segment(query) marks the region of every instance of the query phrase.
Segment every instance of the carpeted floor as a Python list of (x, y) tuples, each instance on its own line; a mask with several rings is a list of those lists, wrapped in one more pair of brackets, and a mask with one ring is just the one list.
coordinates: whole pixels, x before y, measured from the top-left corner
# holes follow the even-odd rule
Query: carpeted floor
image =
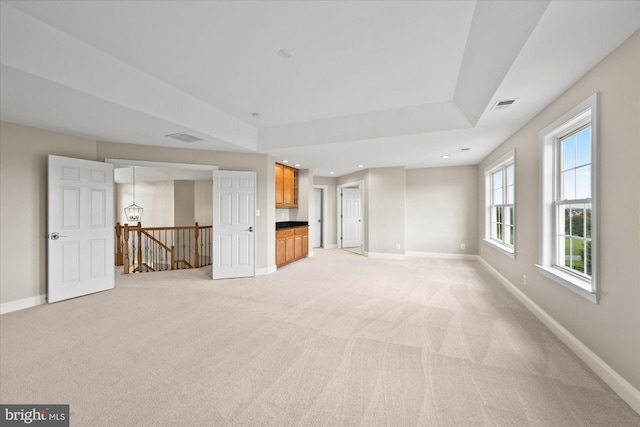
[(367, 258), (338, 250), (315, 250), (315, 256), (284, 267), (270, 276), (212, 282), (209, 269), (117, 276), (115, 290), (3, 315), (0, 319), (0, 403), (70, 403), (72, 426), (604, 426), (640, 426), (640, 417), (476, 262), (438, 259), (383, 260)]

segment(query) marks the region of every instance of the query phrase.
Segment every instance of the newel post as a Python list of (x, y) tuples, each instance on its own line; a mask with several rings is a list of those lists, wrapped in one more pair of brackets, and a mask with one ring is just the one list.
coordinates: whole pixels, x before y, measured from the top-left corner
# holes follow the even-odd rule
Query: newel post
[(199, 226), (197, 221), (195, 224), (195, 256), (194, 265), (195, 269), (200, 267), (199, 244), (198, 246), (199, 234)]
[(138, 268), (141, 273), (142, 271), (142, 231), (141, 222), (137, 222), (137, 243), (138, 245), (137, 250)]
[(124, 262), (124, 274), (128, 274), (130, 273), (129, 268), (130, 270), (129, 253), (129, 246), (128, 242), (129, 238), (129, 225), (125, 223), (124, 228), (124, 252), (123, 256)]
[(122, 242), (122, 228), (121, 223), (117, 222), (115, 227), (116, 243), (116, 251), (115, 262), (116, 266), (118, 266), (123, 265)]

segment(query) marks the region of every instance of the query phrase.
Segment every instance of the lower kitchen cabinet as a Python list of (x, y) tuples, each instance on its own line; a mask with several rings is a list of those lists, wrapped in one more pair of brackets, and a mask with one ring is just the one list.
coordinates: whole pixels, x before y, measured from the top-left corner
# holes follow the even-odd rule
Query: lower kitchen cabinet
[(306, 257), (308, 253), (308, 226), (301, 226), (303, 227), (298, 227), (276, 231), (276, 265), (279, 267), (289, 263)]

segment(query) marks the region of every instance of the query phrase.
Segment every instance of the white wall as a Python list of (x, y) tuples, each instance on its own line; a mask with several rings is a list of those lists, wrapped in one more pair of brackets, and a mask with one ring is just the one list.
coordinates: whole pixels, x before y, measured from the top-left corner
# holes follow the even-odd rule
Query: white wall
[[(478, 194), (484, 195), (483, 169), (509, 151), (516, 149), (516, 256), (513, 260), (481, 242), (481, 256), (501, 274), (633, 386), (640, 390), (640, 125), (640, 31), (635, 34), (497, 149), (479, 165), (477, 174)], [(599, 279), (602, 295), (597, 305), (541, 275), (535, 265), (538, 261), (539, 247), (539, 196), (540, 168), (538, 132), (597, 91), (600, 93), (599, 141), (600, 159)], [(478, 208), (479, 220), (478, 241), (482, 240), (484, 229), (484, 197), (479, 197)], [(522, 284), (522, 274), (527, 274), (527, 285)]]
[[(135, 200), (137, 205), (143, 207), (142, 222), (143, 227), (163, 227), (174, 226), (174, 185), (173, 181), (156, 181), (152, 182), (135, 182)], [(129, 183), (122, 184), (116, 184), (115, 192), (116, 216), (115, 214), (116, 221), (123, 225), (128, 223), (136, 226), (137, 222), (129, 223), (126, 218), (124, 208), (132, 204), (132, 192), (133, 184)]]

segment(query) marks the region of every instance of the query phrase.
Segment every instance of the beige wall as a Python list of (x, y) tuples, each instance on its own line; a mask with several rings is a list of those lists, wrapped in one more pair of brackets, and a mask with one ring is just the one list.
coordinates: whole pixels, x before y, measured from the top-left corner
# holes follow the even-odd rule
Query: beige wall
[(174, 182), (174, 226), (191, 226), (195, 224), (195, 204), (194, 181), (178, 180)]
[(213, 181), (195, 181), (194, 186), (195, 221), (200, 225), (212, 225), (213, 211)]
[[(220, 169), (257, 171), (257, 207), (261, 212), (256, 225), (256, 267), (259, 274), (275, 270), (275, 233), (273, 225), (275, 221), (274, 158), (265, 155), (215, 152), (198, 150), (165, 148), (95, 141), (0, 121), (0, 304), (46, 295), (46, 281), (47, 155), (52, 154), (90, 160), (103, 161), (107, 158), (218, 165)], [(136, 186), (136, 201), (138, 202), (138, 187)]]
[[(414, 169), (407, 170), (406, 207), (406, 250), (410, 252), (478, 254), (477, 234), (478, 230), (477, 217), (478, 213), (477, 166), (472, 166), (459, 167)], [(465, 250), (461, 250), (461, 244), (465, 244)]]
[(0, 122), (0, 304), (35, 297), (46, 294), (47, 202), (47, 156), (51, 154), (90, 160), (96, 160), (97, 143), (91, 140), (65, 135), (6, 122)]
[[(337, 244), (336, 186), (358, 181), (365, 181), (364, 219), (365, 223), (365, 250), (372, 253), (402, 254), (406, 251), (411, 252), (478, 254), (477, 236), (477, 166), (467, 166), (465, 167), (413, 169), (395, 168), (375, 168), (361, 171), (336, 178), (314, 177), (314, 185), (327, 185), (329, 190), (329, 217), (327, 223), (329, 230), (329, 244)], [(465, 243), (466, 249), (460, 250), (460, 243)], [(399, 242), (402, 249), (395, 249)]]
[[(483, 169), (513, 148), (516, 153), (516, 259), (512, 259), (481, 243), (481, 256), (539, 306), (636, 388), (640, 389), (640, 193), (640, 123), (640, 31), (636, 33), (617, 49), (483, 161), (478, 169), (478, 193), (484, 195)], [(601, 299), (597, 305), (539, 274), (534, 264), (538, 263), (539, 240), (539, 189), (540, 173), (538, 132), (595, 92), (600, 92), (599, 143), (600, 176), (599, 189), (600, 202), (599, 235), (600, 249), (599, 264)], [(478, 207), (480, 220), (478, 238), (482, 240), (484, 228), (484, 197), (480, 197)], [(527, 274), (527, 285), (522, 284), (522, 274)]]
[(392, 167), (390, 168), (377, 168), (369, 169), (367, 185), (368, 189), (368, 215), (367, 219), (368, 229), (368, 246), (367, 251), (372, 253), (405, 254), (405, 217), (406, 195), (406, 169), (402, 167)]

